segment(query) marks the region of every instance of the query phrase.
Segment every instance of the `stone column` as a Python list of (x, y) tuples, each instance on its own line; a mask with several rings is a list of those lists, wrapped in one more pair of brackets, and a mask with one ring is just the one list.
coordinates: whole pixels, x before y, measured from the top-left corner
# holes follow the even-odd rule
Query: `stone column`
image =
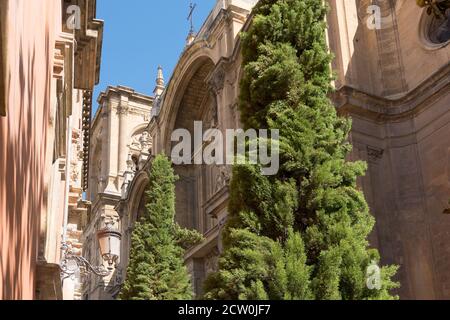
[[(105, 130), (105, 137), (104, 141), (109, 147), (104, 149), (109, 149), (105, 159), (108, 159), (108, 172), (106, 172), (107, 186), (105, 192), (114, 193), (118, 192), (116, 183), (116, 179), (118, 175), (118, 165), (119, 143), (119, 111), (121, 107), (121, 101), (113, 100), (109, 100), (109, 122), (108, 131)], [(107, 138), (109, 133), (109, 139)]]
[[(98, 181), (97, 193), (103, 193), (107, 187), (108, 181), (108, 177), (110, 169), (110, 159), (109, 161), (110, 153), (110, 148), (109, 133), (111, 130), (111, 119), (112, 112), (110, 102), (106, 100), (102, 108), (102, 114), (103, 130), (101, 140), (102, 147), (101, 152), (101, 167), (97, 177)], [(96, 163), (92, 165), (97, 165)]]
[[(129, 100), (129, 96), (123, 95), (120, 100), (120, 102), (117, 113), (119, 117), (119, 142), (118, 149), (119, 151), (117, 155), (118, 159), (117, 170), (119, 178), (120, 176), (121, 178), (126, 170), (127, 164), (127, 157), (128, 155), (126, 151), (128, 142), (128, 121), (127, 121), (129, 110), (128, 104)], [(118, 185), (121, 185), (123, 181), (118, 181)]]

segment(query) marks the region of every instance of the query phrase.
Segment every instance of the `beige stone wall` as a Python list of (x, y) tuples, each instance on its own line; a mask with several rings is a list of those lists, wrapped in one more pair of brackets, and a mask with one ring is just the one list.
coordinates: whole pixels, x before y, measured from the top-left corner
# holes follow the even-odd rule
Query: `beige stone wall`
[(340, 12), (331, 11), (330, 45), (337, 58), (332, 65), (338, 70), (336, 104), (342, 114), (354, 118), (351, 139), (355, 149), (352, 158), (369, 161), (369, 169), (361, 184), (377, 223), (371, 239), (371, 245), (378, 247), (382, 256), (382, 263), (394, 263), (400, 266), (398, 277), (402, 286), (398, 291), (402, 299), (444, 299), (450, 297), (447, 273), (450, 258), (448, 232), (450, 220), (442, 214), (447, 205), (450, 194), (448, 167), (450, 141), (446, 138), (450, 131), (449, 60), (450, 46), (445, 44), (431, 48), (422, 37), (420, 20), (424, 13), (419, 7), (409, 5), (408, 1), (385, 1), (382, 11), (386, 27), (380, 30), (369, 30), (361, 18), (358, 23), (352, 19), (352, 12), (358, 12), (362, 18), (369, 1), (345, 1), (340, 3), (334, 2), (334, 6), (348, 6)]
[[(120, 219), (115, 207), (122, 196), (124, 184), (135, 171), (137, 166), (149, 157), (152, 142), (146, 130), (149, 122), (153, 102), (153, 98), (136, 92), (128, 87), (110, 87), (98, 97), (99, 107), (93, 121), (90, 140), (90, 181), (87, 196), (92, 204), (82, 239), (84, 244), (83, 255), (94, 265), (101, 265), (105, 263), (101, 257), (96, 236), (97, 231), (103, 228), (107, 222), (112, 222), (114, 227), (120, 229)], [(102, 279), (94, 276), (84, 279), (84, 297), (90, 299), (110, 299), (117, 291), (117, 282), (120, 277), (121, 269), (117, 268), (110, 276)]]
[(61, 28), (61, 1), (53, 0), (42, 2), (22, 0), (2, 1), (2, 7), (8, 1), (9, 9), (7, 14), (2, 16), (2, 31), (8, 34), (6, 65), (6, 88), (5, 92), (7, 107), (6, 117), (0, 117), (0, 282), (0, 299), (31, 299), (35, 297), (36, 267), (41, 213), (46, 211), (47, 207), (45, 200), (48, 172), (45, 167), (47, 162), (46, 153), (49, 115), (51, 106), (55, 102), (52, 95), (54, 89), (52, 85), (53, 53), (56, 38)]
[[(63, 220), (68, 207), (69, 239), (76, 250), (80, 245), (78, 241), (81, 213), (84, 209), (80, 201), (82, 189), (83, 132), (86, 119), (83, 113), (91, 107), (83, 99), (84, 93), (92, 89), (98, 79), (102, 32), (102, 22), (95, 19), (95, 0), (62, 1), (58, 0), (41, 1), (1, 0), (2, 48), (8, 48), (7, 53), (2, 49), (2, 60), (7, 81), (0, 99), (7, 102), (6, 117), (0, 117), (0, 299), (62, 299), (62, 295), (59, 265), (61, 261), (61, 237), (64, 228)], [(70, 4), (78, 4), (81, 9), (81, 29), (69, 30), (66, 24), (65, 8)], [(73, 156), (66, 160), (68, 150), (66, 140), (68, 134)], [(71, 114), (73, 131), (68, 132), (67, 119)], [(65, 166), (70, 166), (69, 175), (65, 175)], [(69, 191), (64, 185), (69, 179)], [(70, 192), (68, 203), (64, 198)], [(4, 11), (6, 3), (9, 11)], [(79, 45), (75, 49), (75, 39)]]
[[(429, 78), (450, 60), (450, 45), (431, 47), (423, 38), (424, 27), (420, 21), (427, 17), (424, 10), (406, 0), (386, 1), (378, 0), (374, 1), (364, 0), (346, 0), (342, 1), (330, 0), (331, 9), (328, 17), (330, 49), (336, 57), (333, 63), (333, 68), (337, 74), (336, 87), (349, 86), (373, 95), (394, 98), (404, 96)], [(368, 12), (367, 7), (373, 4), (380, 5), (382, 22), (380, 30), (372, 30), (367, 27)]]
[(353, 114), (352, 142), (355, 148), (354, 157), (368, 161), (369, 169), (366, 176), (362, 180), (363, 191), (378, 222), (370, 243), (380, 249), (383, 263), (394, 263), (401, 266), (399, 277), (403, 287), (398, 291), (403, 299), (440, 299), (449, 297), (447, 274), (450, 261), (448, 230), (450, 223), (448, 217), (442, 214), (448, 201), (450, 192), (448, 164), (450, 143), (445, 137), (449, 135), (450, 125), (449, 95), (430, 105), (426, 110), (412, 118), (378, 123), (372, 120)]

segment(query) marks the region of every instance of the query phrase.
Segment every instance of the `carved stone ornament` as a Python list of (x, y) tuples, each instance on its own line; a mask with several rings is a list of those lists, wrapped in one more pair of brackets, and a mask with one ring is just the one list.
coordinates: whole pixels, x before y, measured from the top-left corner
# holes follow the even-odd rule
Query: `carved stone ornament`
[(205, 268), (206, 274), (209, 274), (218, 271), (218, 267), (219, 257), (220, 254), (218, 249), (216, 246), (205, 258)]
[(378, 161), (382, 159), (384, 152), (384, 150), (383, 149), (370, 146), (367, 146), (367, 151), (368, 159), (371, 161)]
[(149, 134), (146, 130), (142, 132), (134, 135), (131, 142), (130, 147), (132, 150), (148, 152), (151, 146), (151, 139)]
[(219, 191), (229, 184), (230, 178), (231, 175), (227, 166), (221, 166), (218, 171), (219, 171), (216, 177), (216, 181), (215, 192), (217, 192)]
[(219, 94), (223, 89), (225, 84), (225, 80), (226, 72), (223, 66), (221, 66), (215, 70), (210, 77), (208, 84), (210, 88), (215, 94)]

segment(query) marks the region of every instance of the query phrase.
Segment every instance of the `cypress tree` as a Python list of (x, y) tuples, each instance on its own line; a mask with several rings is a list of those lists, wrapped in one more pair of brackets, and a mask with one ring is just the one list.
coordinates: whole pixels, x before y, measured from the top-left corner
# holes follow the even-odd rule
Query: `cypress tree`
[(149, 175), (149, 186), (146, 192), (147, 203), (146, 208), (146, 214), (135, 223), (132, 235), (129, 265), (127, 271), (127, 278), (120, 295), (121, 300), (179, 300), (190, 299), (194, 296), (190, 281), (190, 277), (184, 264), (184, 249), (202, 240), (199, 233), (181, 228), (175, 221), (175, 183), (177, 178), (174, 174), (170, 161), (164, 155), (157, 155), (154, 160)]
[(390, 291), (399, 285), (390, 279), (396, 274), (397, 266), (381, 267), (381, 289), (371, 291), (366, 284), (368, 266), (380, 260), (378, 251), (370, 248), (367, 239), (375, 223), (362, 192), (358, 190), (356, 180), (366, 171), (366, 164), (361, 162), (346, 162), (351, 147), (347, 140), (352, 121), (338, 116), (329, 96), (331, 89), (330, 63), (332, 58), (327, 49), (325, 19), (327, 8), (324, 0), (260, 0), (254, 9), (252, 23), (248, 31), (242, 34), (243, 76), (240, 89), (240, 102), (241, 120), (245, 129), (255, 128), (280, 129), (280, 170), (275, 176), (263, 176), (258, 166), (247, 164), (234, 166), (230, 189), (229, 218), (223, 234), (224, 251), (219, 261), (219, 271), (209, 276), (205, 284), (206, 299), (393, 299)]

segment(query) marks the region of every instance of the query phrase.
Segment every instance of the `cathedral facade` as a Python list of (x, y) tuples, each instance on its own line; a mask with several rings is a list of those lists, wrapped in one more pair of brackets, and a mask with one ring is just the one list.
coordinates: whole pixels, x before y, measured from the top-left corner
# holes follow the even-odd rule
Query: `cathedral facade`
[[(336, 75), (332, 99), (339, 113), (354, 120), (350, 139), (354, 147), (349, 160), (366, 160), (369, 169), (359, 182), (377, 222), (369, 243), (379, 249), (383, 263), (400, 265), (398, 276), (401, 286), (398, 292), (402, 299), (450, 299), (450, 217), (443, 214), (449, 210), (450, 186), (450, 15), (435, 16), (409, 0), (329, 0), (330, 10), (327, 18), (329, 47), (334, 56), (332, 68)], [(239, 83), (242, 74), (241, 47), (239, 33), (250, 26), (252, 19), (251, 10), (257, 0), (219, 0), (197, 34), (189, 38), (169, 83), (165, 85), (160, 68), (153, 97), (144, 96), (124, 87), (110, 88), (99, 97), (100, 108), (91, 128), (89, 185), (88, 194), (92, 205), (88, 223), (83, 235), (85, 256), (92, 261), (101, 261), (96, 248), (95, 233), (106, 223), (110, 223), (121, 232), (121, 252), (112, 276), (101, 280), (85, 279), (85, 299), (108, 299), (116, 297), (126, 276), (133, 225), (145, 210), (145, 192), (153, 155), (164, 153), (170, 156), (173, 145), (171, 135), (177, 129), (187, 129), (194, 136), (194, 122), (202, 122), (202, 133), (212, 128), (222, 131), (241, 127), (238, 107)], [(204, 241), (186, 252), (185, 260), (192, 277), (195, 293), (201, 295), (204, 278), (217, 268), (218, 258), (222, 250), (221, 231), (226, 221), (231, 169), (228, 165), (174, 165), (175, 171), (180, 178), (176, 186), (176, 220), (184, 227), (199, 230), (205, 237)]]

